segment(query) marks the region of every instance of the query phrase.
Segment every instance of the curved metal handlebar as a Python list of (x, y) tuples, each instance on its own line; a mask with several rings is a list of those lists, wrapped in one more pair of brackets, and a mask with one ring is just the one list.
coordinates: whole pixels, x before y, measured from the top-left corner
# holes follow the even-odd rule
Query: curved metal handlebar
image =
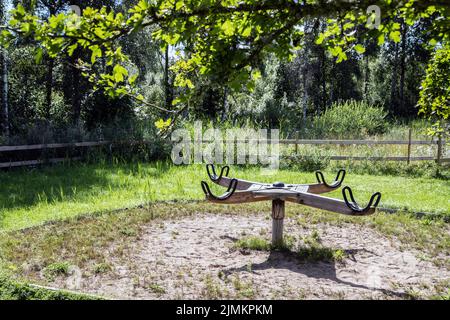
[(346, 171), (342, 169), (340, 169), (333, 183), (330, 185), (327, 183), (326, 182), (323, 173), (320, 171), (316, 171), (316, 177), (319, 184), (322, 184), (329, 188), (334, 189), (339, 188), (342, 184), (344, 180), (346, 173)]
[[(359, 213), (367, 213), (370, 209), (375, 208), (377, 207), (381, 199), (381, 193), (379, 192), (375, 192), (370, 199), (369, 204), (364, 208), (360, 207), (355, 200), (352, 191), (350, 187), (346, 186), (347, 187), (344, 187), (342, 191), (345, 203), (352, 211)], [(351, 202), (348, 201), (347, 192), (348, 192)]]
[[(215, 166), (213, 164), (209, 164), (206, 166), (207, 172), (207, 173), (210, 179), (215, 182), (220, 180), (223, 176), (228, 176), (230, 168), (227, 166), (222, 167), (219, 177), (217, 174), (215, 170)], [(225, 172), (226, 170), (226, 174)]]
[(206, 197), (215, 200), (221, 201), (229, 199), (235, 192), (237, 187), (238, 181), (235, 179), (231, 179), (230, 183), (226, 192), (221, 196), (217, 196), (213, 195), (208, 184), (204, 181), (201, 182), (201, 186)]

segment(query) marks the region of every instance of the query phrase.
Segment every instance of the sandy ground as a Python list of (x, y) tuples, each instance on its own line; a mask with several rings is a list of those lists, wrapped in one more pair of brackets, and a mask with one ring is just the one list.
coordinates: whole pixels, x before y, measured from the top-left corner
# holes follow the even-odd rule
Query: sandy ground
[(343, 262), (301, 262), (294, 254), (277, 252), (242, 251), (234, 249), (233, 245), (236, 240), (251, 235), (270, 238), (271, 220), (266, 216), (250, 216), (203, 214), (170, 221), (163, 221), (147, 225), (137, 241), (128, 248), (119, 248), (121, 254), (117, 256), (118, 248), (110, 247), (112, 271), (100, 274), (74, 269), (69, 279), (57, 279), (54, 284), (69, 289), (98, 294), (113, 298), (138, 299), (197, 299), (220, 298), (283, 299), (369, 299), (404, 298), (413, 291), (423, 296), (432, 294), (433, 285), (450, 278), (447, 268), (438, 268), (430, 262), (419, 259), (421, 253), (401, 249), (399, 243), (363, 226), (346, 224), (339, 226), (320, 224), (305, 228), (288, 219), (285, 228), (285, 233), (300, 238), (309, 234), (314, 230), (318, 230), (323, 246), (343, 249), (347, 255)]

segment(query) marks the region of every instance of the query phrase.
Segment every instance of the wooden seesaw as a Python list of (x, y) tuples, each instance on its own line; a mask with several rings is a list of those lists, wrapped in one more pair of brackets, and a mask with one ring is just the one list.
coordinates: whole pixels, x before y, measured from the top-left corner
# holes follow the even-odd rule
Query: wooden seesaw
[(285, 213), (285, 202), (287, 201), (308, 206), (342, 214), (356, 216), (363, 216), (373, 214), (381, 199), (381, 192), (373, 194), (367, 206), (363, 208), (358, 205), (354, 198), (352, 190), (347, 186), (343, 188), (342, 192), (344, 200), (339, 200), (318, 195), (335, 190), (341, 186), (346, 174), (346, 170), (340, 170), (332, 184), (328, 184), (325, 180), (322, 172), (316, 171), (317, 184), (286, 184), (282, 182), (278, 182), (271, 184), (247, 181), (228, 177), (229, 171), (229, 166), (223, 166), (219, 175), (217, 175), (214, 165), (209, 164), (206, 168), (209, 178), (215, 183), (228, 189), (222, 196), (216, 196), (212, 193), (208, 184), (204, 181), (200, 182), (207, 200), (214, 203), (227, 204), (238, 204), (262, 201), (272, 201), (272, 245), (277, 246), (283, 243), (283, 228)]

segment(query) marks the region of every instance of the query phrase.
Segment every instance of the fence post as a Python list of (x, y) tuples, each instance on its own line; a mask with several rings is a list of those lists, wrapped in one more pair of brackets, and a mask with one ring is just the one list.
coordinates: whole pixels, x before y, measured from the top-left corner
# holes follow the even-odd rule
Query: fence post
[(298, 155), (298, 149), (299, 135), (299, 131), (296, 131), (295, 136), (295, 155)]
[(408, 140), (408, 147), (407, 162), (408, 166), (410, 164), (411, 154), (411, 148), (412, 134), (412, 130), (410, 127), (409, 131)]

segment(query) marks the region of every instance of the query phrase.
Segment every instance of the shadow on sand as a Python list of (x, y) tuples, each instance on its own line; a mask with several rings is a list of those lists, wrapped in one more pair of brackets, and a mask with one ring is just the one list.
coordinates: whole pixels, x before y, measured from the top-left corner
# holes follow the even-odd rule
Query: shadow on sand
[[(296, 253), (291, 251), (271, 251), (266, 261), (259, 263), (251, 264), (251, 272), (257, 275), (259, 271), (274, 269), (287, 269), (293, 272), (305, 275), (310, 278), (331, 280), (336, 283), (361, 289), (380, 292), (386, 295), (405, 299), (410, 297), (407, 293), (394, 291), (382, 288), (375, 288), (360, 284), (354, 283), (339, 278), (338, 279), (336, 265), (341, 262), (318, 261), (313, 262), (300, 259)], [(249, 272), (249, 266), (247, 262), (246, 264), (239, 267), (224, 269), (222, 271), (227, 277), (237, 272)], [(348, 259), (356, 262), (355, 255), (356, 253), (368, 250), (362, 249), (347, 249), (349, 250), (344, 250)]]

